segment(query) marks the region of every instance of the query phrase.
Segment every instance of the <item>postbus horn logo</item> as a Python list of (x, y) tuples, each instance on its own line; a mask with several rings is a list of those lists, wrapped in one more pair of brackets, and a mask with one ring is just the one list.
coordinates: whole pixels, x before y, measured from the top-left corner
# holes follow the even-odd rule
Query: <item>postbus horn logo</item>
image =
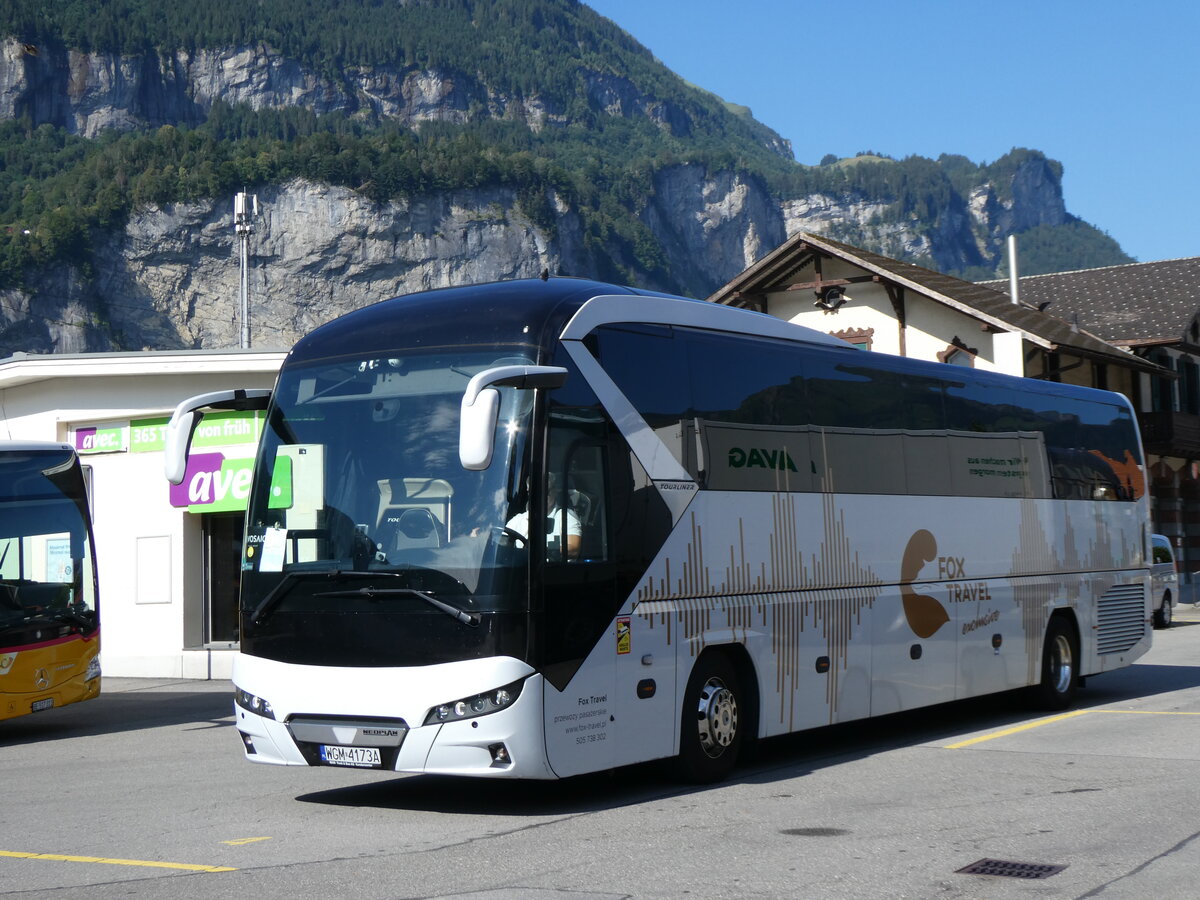
[(902, 558), (900, 587), (904, 613), (911, 629), (920, 638), (927, 639), (937, 632), (942, 625), (949, 621), (949, 617), (943, 605), (933, 597), (916, 593), (911, 586), (918, 576), (925, 563), (932, 561), (937, 555), (937, 541), (929, 531), (922, 529), (917, 531), (910, 537)]

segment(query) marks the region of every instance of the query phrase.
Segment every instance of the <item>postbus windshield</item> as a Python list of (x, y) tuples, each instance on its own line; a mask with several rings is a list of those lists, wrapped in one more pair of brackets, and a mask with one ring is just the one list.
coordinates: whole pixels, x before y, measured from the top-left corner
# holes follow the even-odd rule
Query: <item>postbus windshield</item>
[(509, 525), (527, 508), (525, 469), (534, 391), (500, 387), (501, 403), (491, 464), (481, 471), (468, 471), (459, 462), (460, 403), (471, 376), (496, 366), (532, 364), (526, 353), (471, 347), (334, 359), (284, 367), (275, 392), (261, 443), (247, 519), (241, 598), (241, 652), (306, 664), (377, 666), (418, 665), (493, 655), (502, 651), (521, 656), (524, 648), (503, 646), (524, 639), (523, 616), (527, 606), (525, 536)]
[(10, 651), (33, 645), (43, 645), (71, 635), (91, 635), (98, 627), (97, 601), (86, 492), (76, 458), (68, 448), (0, 449), (0, 650)]

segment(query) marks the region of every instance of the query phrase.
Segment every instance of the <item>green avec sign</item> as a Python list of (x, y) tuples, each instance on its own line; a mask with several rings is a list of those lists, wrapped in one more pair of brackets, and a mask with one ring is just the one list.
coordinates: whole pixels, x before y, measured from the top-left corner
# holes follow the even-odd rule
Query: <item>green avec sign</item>
[[(189, 513), (208, 513), (245, 510), (251, 487), (254, 460), (250, 458), (226, 459), (222, 453), (201, 453), (191, 455), (184, 481), (179, 485), (172, 485), (169, 490), (172, 505), (186, 508)], [(282, 458), (277, 461), (270, 486), (271, 496), (268, 503), (270, 508), (290, 508), (293, 500), (291, 459)]]
[(195, 430), (192, 441), (192, 448), (203, 448), (253, 444), (257, 444), (262, 431), (263, 415), (260, 411), (230, 411), (206, 413)]
[(148, 419), (134, 420), (130, 421), (130, 452), (143, 452), (162, 451), (165, 447), (165, 440), (168, 417), (157, 417)]
[[(194, 433), (191, 446), (196, 449), (257, 443), (262, 431), (262, 413), (258, 411), (227, 411), (205, 413)], [(166, 429), (170, 417), (155, 417), (130, 421), (130, 452), (149, 452), (165, 450)]]

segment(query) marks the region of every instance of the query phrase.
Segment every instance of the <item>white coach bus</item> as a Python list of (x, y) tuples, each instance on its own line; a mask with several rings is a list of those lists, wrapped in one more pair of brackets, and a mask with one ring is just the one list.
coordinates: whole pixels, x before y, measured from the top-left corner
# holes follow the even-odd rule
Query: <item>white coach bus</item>
[[(712, 780), (726, 775), (749, 740), (1021, 687), (1051, 709), (1069, 704), (1082, 677), (1129, 665), (1149, 648), (1147, 513), (1139, 436), (1128, 403), (1116, 394), (862, 352), (823, 334), (756, 313), (579, 280), (553, 278), (441, 290), (397, 298), (342, 316), (301, 340), (286, 359), (271, 397), (247, 515), (240, 604), (240, 652), (235, 663), (236, 723), (250, 761), (496, 777), (555, 778), (672, 756), (689, 779)], [(168, 440), (168, 476), (185, 479), (187, 435), (204, 408), (267, 405), (266, 392), (231, 391), (186, 400), (174, 414)]]

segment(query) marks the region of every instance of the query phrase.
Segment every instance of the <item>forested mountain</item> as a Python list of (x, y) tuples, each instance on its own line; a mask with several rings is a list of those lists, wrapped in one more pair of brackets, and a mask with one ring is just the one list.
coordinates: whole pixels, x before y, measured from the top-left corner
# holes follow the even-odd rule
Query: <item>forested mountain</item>
[(1065, 212), (1060, 166), (1036, 151), (1016, 150), (988, 165), (953, 156), (896, 160), (871, 154), (804, 167), (793, 161), (789, 144), (742, 109), (683, 82), (617, 26), (574, 0), (181, 0), (165, 5), (138, 0), (9, 0), (0, 13), (0, 159), (0, 318), (0, 351), (228, 345), (230, 308), (230, 195), (243, 188), (259, 194), (266, 214), (255, 237), (256, 301), (278, 344), (347, 309), (408, 289), (553, 270), (705, 296), (795, 231), (817, 231), (872, 250), (974, 278), (997, 275), (1005, 235), (1022, 234), (1022, 274), (1130, 261), (1110, 238)]

